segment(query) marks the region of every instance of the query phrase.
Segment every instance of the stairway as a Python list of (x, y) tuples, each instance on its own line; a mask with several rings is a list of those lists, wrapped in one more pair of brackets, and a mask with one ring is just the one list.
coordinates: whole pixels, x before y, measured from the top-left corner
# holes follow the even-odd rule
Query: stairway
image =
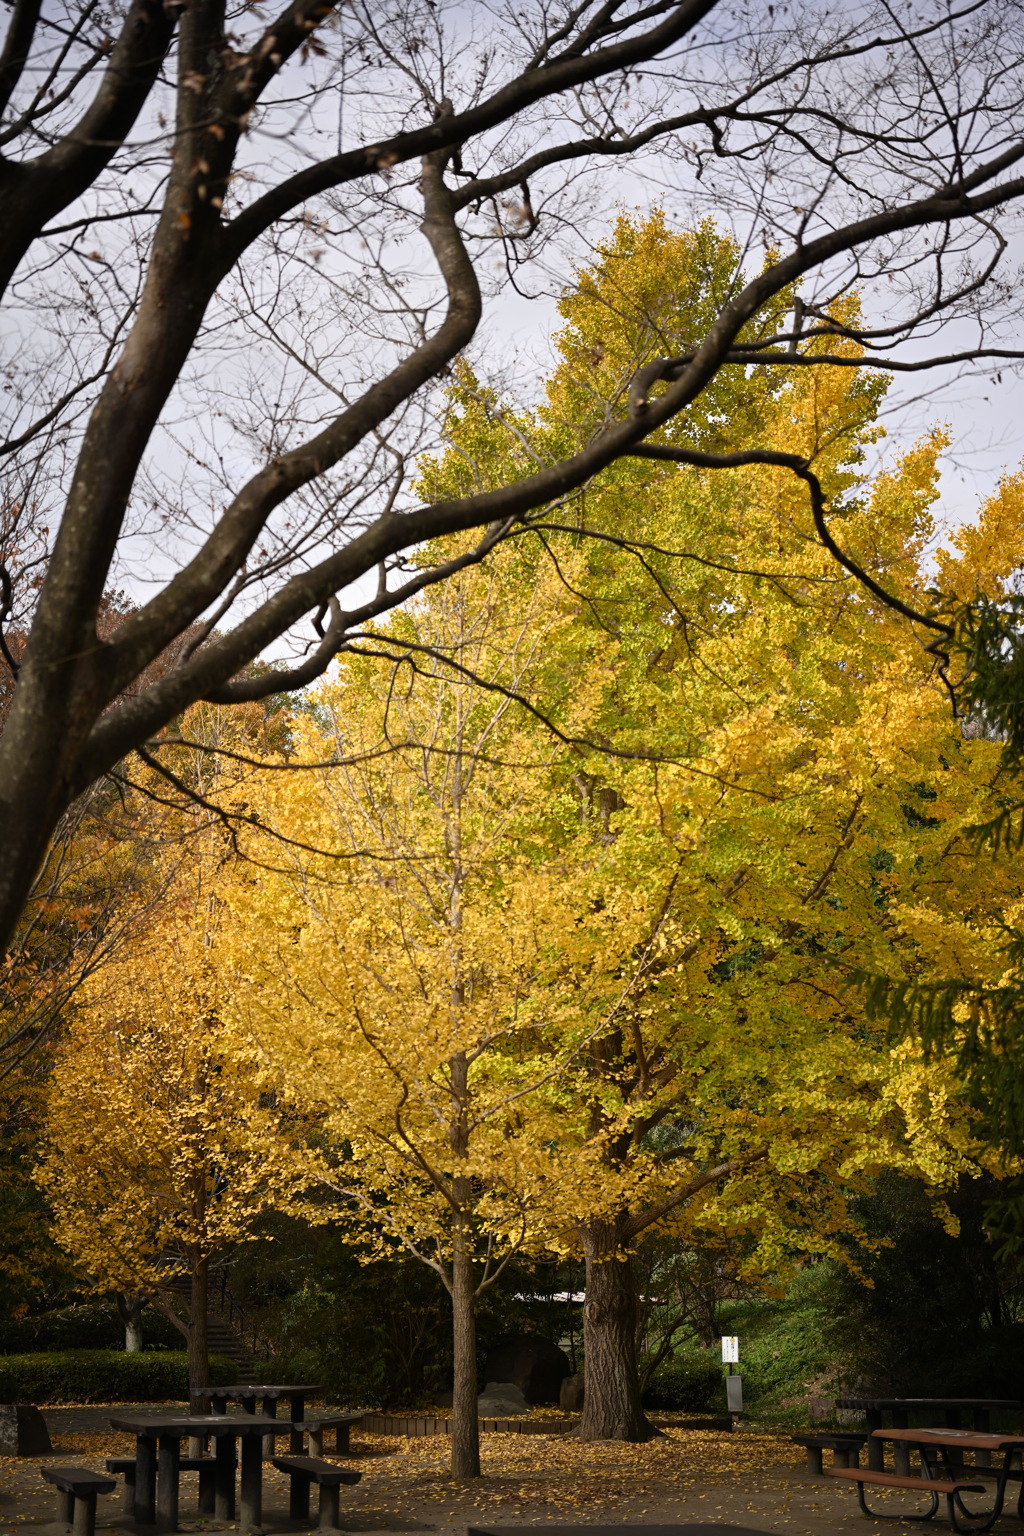
[[(207, 1325), (208, 1349), (210, 1353), (225, 1356), (233, 1361), (237, 1368), (236, 1382), (243, 1384), (255, 1384), (263, 1373), (262, 1368), (269, 1351), (254, 1352), (244, 1340), (245, 1319), (241, 1309), (231, 1302), (230, 1293), (218, 1284), (216, 1288), (211, 1283)], [(190, 1294), (190, 1282), (186, 1277), (178, 1275), (168, 1282), (168, 1288), (187, 1298)], [(223, 1308), (217, 1304), (222, 1294), (228, 1302), (228, 1308)]]
[(250, 1384), (257, 1382), (256, 1358), (239, 1337), (224, 1314), (211, 1307), (208, 1314), (208, 1347), (210, 1352), (230, 1358), (237, 1366), (237, 1383)]

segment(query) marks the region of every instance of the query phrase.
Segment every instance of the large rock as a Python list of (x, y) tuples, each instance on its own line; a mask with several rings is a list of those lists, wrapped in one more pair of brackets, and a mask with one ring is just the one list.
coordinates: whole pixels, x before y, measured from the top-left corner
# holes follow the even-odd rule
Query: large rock
[(549, 1339), (534, 1335), (513, 1335), (497, 1341), (487, 1354), (487, 1380), (515, 1383), (530, 1404), (555, 1404), (559, 1402), (561, 1382), (570, 1374), (569, 1360), (563, 1351)]
[(565, 1412), (578, 1412), (582, 1411), (584, 1400), (584, 1374), (574, 1374), (564, 1378), (561, 1384), (559, 1396), (559, 1405)]
[(482, 1418), (493, 1418), (516, 1417), (530, 1411), (530, 1404), (515, 1383), (502, 1381), (488, 1381), (483, 1392), (478, 1397), (478, 1416)]
[(0, 1456), (35, 1456), (52, 1454), (52, 1447), (44, 1418), (37, 1407), (25, 1404), (0, 1404)]

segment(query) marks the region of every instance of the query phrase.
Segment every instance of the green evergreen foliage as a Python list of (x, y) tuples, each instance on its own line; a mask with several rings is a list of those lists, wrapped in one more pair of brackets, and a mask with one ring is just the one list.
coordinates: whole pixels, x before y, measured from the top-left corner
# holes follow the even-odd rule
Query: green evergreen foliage
[(935, 1206), (921, 1183), (892, 1174), (880, 1180), (874, 1192), (861, 1200), (860, 1211), (867, 1234), (878, 1247), (853, 1253), (857, 1271), (828, 1258), (802, 1267), (782, 1297), (735, 1303), (725, 1308), (725, 1330), (739, 1334), (745, 1407), (755, 1415), (806, 1422), (809, 1398), (829, 1399), (865, 1391), (904, 1396), (979, 1395), (1021, 1399), (1024, 1391), (1024, 1307), (1019, 1304), (1020, 1275), (1015, 1263), (999, 1259), (999, 1240), (988, 1227), (988, 1212), (1000, 1189), (990, 1181), (966, 1179), (948, 1199), (946, 1212)]
[[(278, 1215), (264, 1221), (266, 1239), (247, 1246), (237, 1257), (231, 1273), (231, 1291), (261, 1333), (275, 1344), (275, 1354), (264, 1370), (270, 1381), (304, 1380), (322, 1384), (329, 1398), (342, 1404), (378, 1408), (428, 1408), (452, 1383), (451, 1305), (439, 1278), (413, 1258), (361, 1262), (360, 1251), (344, 1241), (328, 1226), (311, 1228)], [(479, 1360), (484, 1373), (488, 1344), (504, 1335), (530, 1331), (556, 1341), (579, 1327), (579, 1307), (552, 1298), (580, 1288), (580, 1274), (569, 1265), (523, 1262), (508, 1266), (500, 1286), (484, 1294), (478, 1310)], [(578, 1369), (570, 1347), (570, 1366)]]
[[(114, 1305), (81, 1303), (37, 1314), (0, 1320), (0, 1355), (75, 1350), (124, 1350), (125, 1327)], [(182, 1335), (170, 1321), (150, 1307), (143, 1310), (142, 1325), (145, 1350), (180, 1350)]]
[[(188, 1402), (188, 1365), (186, 1351), (126, 1353), (112, 1350), (82, 1349), (0, 1356), (0, 1401), (35, 1403), (105, 1403), (161, 1401)], [(225, 1356), (210, 1356), (210, 1376), (212, 1385), (231, 1385), (237, 1378), (238, 1366)]]
[(724, 1408), (723, 1370), (720, 1361), (710, 1352), (701, 1351), (690, 1354), (681, 1354), (663, 1364), (652, 1377), (644, 1394), (644, 1407), (654, 1410), (669, 1410), (698, 1413)]

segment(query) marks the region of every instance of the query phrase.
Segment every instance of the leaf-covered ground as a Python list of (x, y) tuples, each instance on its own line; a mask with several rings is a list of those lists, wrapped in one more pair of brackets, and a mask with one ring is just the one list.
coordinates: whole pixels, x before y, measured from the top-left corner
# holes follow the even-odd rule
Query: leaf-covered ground
[[(608, 1443), (584, 1445), (566, 1436), (486, 1435), (482, 1442), (484, 1477), (470, 1488), (454, 1484), (447, 1471), (449, 1441), (442, 1436), (406, 1440), (367, 1435), (353, 1442), (353, 1463), (364, 1475), (358, 1487), (343, 1490), (343, 1527), (351, 1531), (433, 1531), (451, 1536), (470, 1525), (704, 1522), (747, 1525), (792, 1536), (865, 1536), (871, 1528), (859, 1515), (852, 1487), (806, 1476), (802, 1451), (785, 1436), (742, 1430), (735, 1434), (670, 1429), (643, 1447)], [(33, 1528), (40, 1532), (54, 1520), (54, 1496), (39, 1476), (40, 1461), (0, 1459), (0, 1536)], [(105, 1456), (130, 1454), (134, 1441), (116, 1433), (60, 1432), (53, 1459), (102, 1469)], [(297, 1530), (287, 1516), (287, 1480), (268, 1466), (265, 1473), (265, 1524), (269, 1530)], [(223, 1523), (195, 1517), (195, 1476), (183, 1477), (182, 1528), (194, 1531), (224, 1529)], [(100, 1499), (98, 1528), (121, 1526), (118, 1495)]]

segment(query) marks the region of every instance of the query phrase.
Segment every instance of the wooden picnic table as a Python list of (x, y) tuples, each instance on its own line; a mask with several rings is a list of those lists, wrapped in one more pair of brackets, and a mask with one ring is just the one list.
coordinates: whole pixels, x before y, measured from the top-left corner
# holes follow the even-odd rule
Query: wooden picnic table
[[(936, 1480), (936, 1467), (928, 1453), (935, 1453), (947, 1477), (953, 1480), (961, 1480), (968, 1474), (996, 1478), (995, 1498), (992, 1510), (982, 1523), (971, 1527), (972, 1532), (988, 1532), (1002, 1512), (1007, 1484), (1014, 1475), (1021, 1484), (1017, 1502), (1018, 1517), (1024, 1518), (1024, 1477), (1018, 1469), (1015, 1475), (1012, 1463), (1024, 1453), (1024, 1435), (989, 1433), (953, 1428), (893, 1428), (874, 1429), (871, 1439), (882, 1446), (887, 1439), (907, 1452), (907, 1467), (905, 1475), (909, 1475), (909, 1451), (912, 1445), (919, 1449), (922, 1463), (922, 1484)], [(965, 1516), (972, 1520), (980, 1519), (976, 1513), (967, 1509), (960, 1493), (953, 1496)], [(974, 1451), (975, 1466), (965, 1468), (963, 1460), (965, 1451)], [(1001, 1468), (993, 1473), (992, 1457), (1001, 1453), (1004, 1459)]]
[[(986, 1398), (962, 1398), (958, 1397), (928, 1398), (858, 1396), (837, 1399), (837, 1408), (865, 1412), (868, 1433), (868, 1466), (873, 1470), (882, 1470), (884, 1465), (884, 1446), (874, 1433), (883, 1427), (884, 1416), (891, 1415), (894, 1428), (908, 1429), (911, 1415), (922, 1413), (941, 1414), (944, 1428), (959, 1429), (963, 1412), (972, 1413), (974, 1431), (985, 1434), (990, 1430), (990, 1412), (1002, 1409), (1018, 1409), (1021, 1401)], [(898, 1456), (894, 1450), (897, 1472), (905, 1473), (909, 1465), (909, 1450), (901, 1445)]]
[[(225, 1414), (229, 1400), (239, 1402), (246, 1413), (255, 1414), (257, 1401), (261, 1402), (263, 1416), (276, 1419), (279, 1400), (287, 1397), (289, 1404), (289, 1419), (294, 1423), (305, 1419), (305, 1402), (323, 1391), (322, 1386), (307, 1384), (256, 1384), (238, 1383), (230, 1386), (194, 1388), (189, 1392), (192, 1403), (207, 1399), (215, 1413)], [(301, 1453), (303, 1448), (302, 1430), (293, 1428), (288, 1450), (295, 1455)], [(268, 1456), (273, 1451), (272, 1439), (267, 1449)]]
[(155, 1525), (161, 1531), (178, 1531), (178, 1514), (181, 1440), (198, 1434), (215, 1438), (215, 1514), (222, 1520), (235, 1519), (235, 1493), (236, 1441), (241, 1440), (241, 1469), (239, 1495), (239, 1530), (256, 1536), (262, 1521), (263, 1439), (295, 1431), (292, 1422), (246, 1413), (235, 1415), (217, 1413), (208, 1415), (118, 1415), (110, 1418), (111, 1427), (136, 1436), (135, 1495), (133, 1513), (137, 1525)]

